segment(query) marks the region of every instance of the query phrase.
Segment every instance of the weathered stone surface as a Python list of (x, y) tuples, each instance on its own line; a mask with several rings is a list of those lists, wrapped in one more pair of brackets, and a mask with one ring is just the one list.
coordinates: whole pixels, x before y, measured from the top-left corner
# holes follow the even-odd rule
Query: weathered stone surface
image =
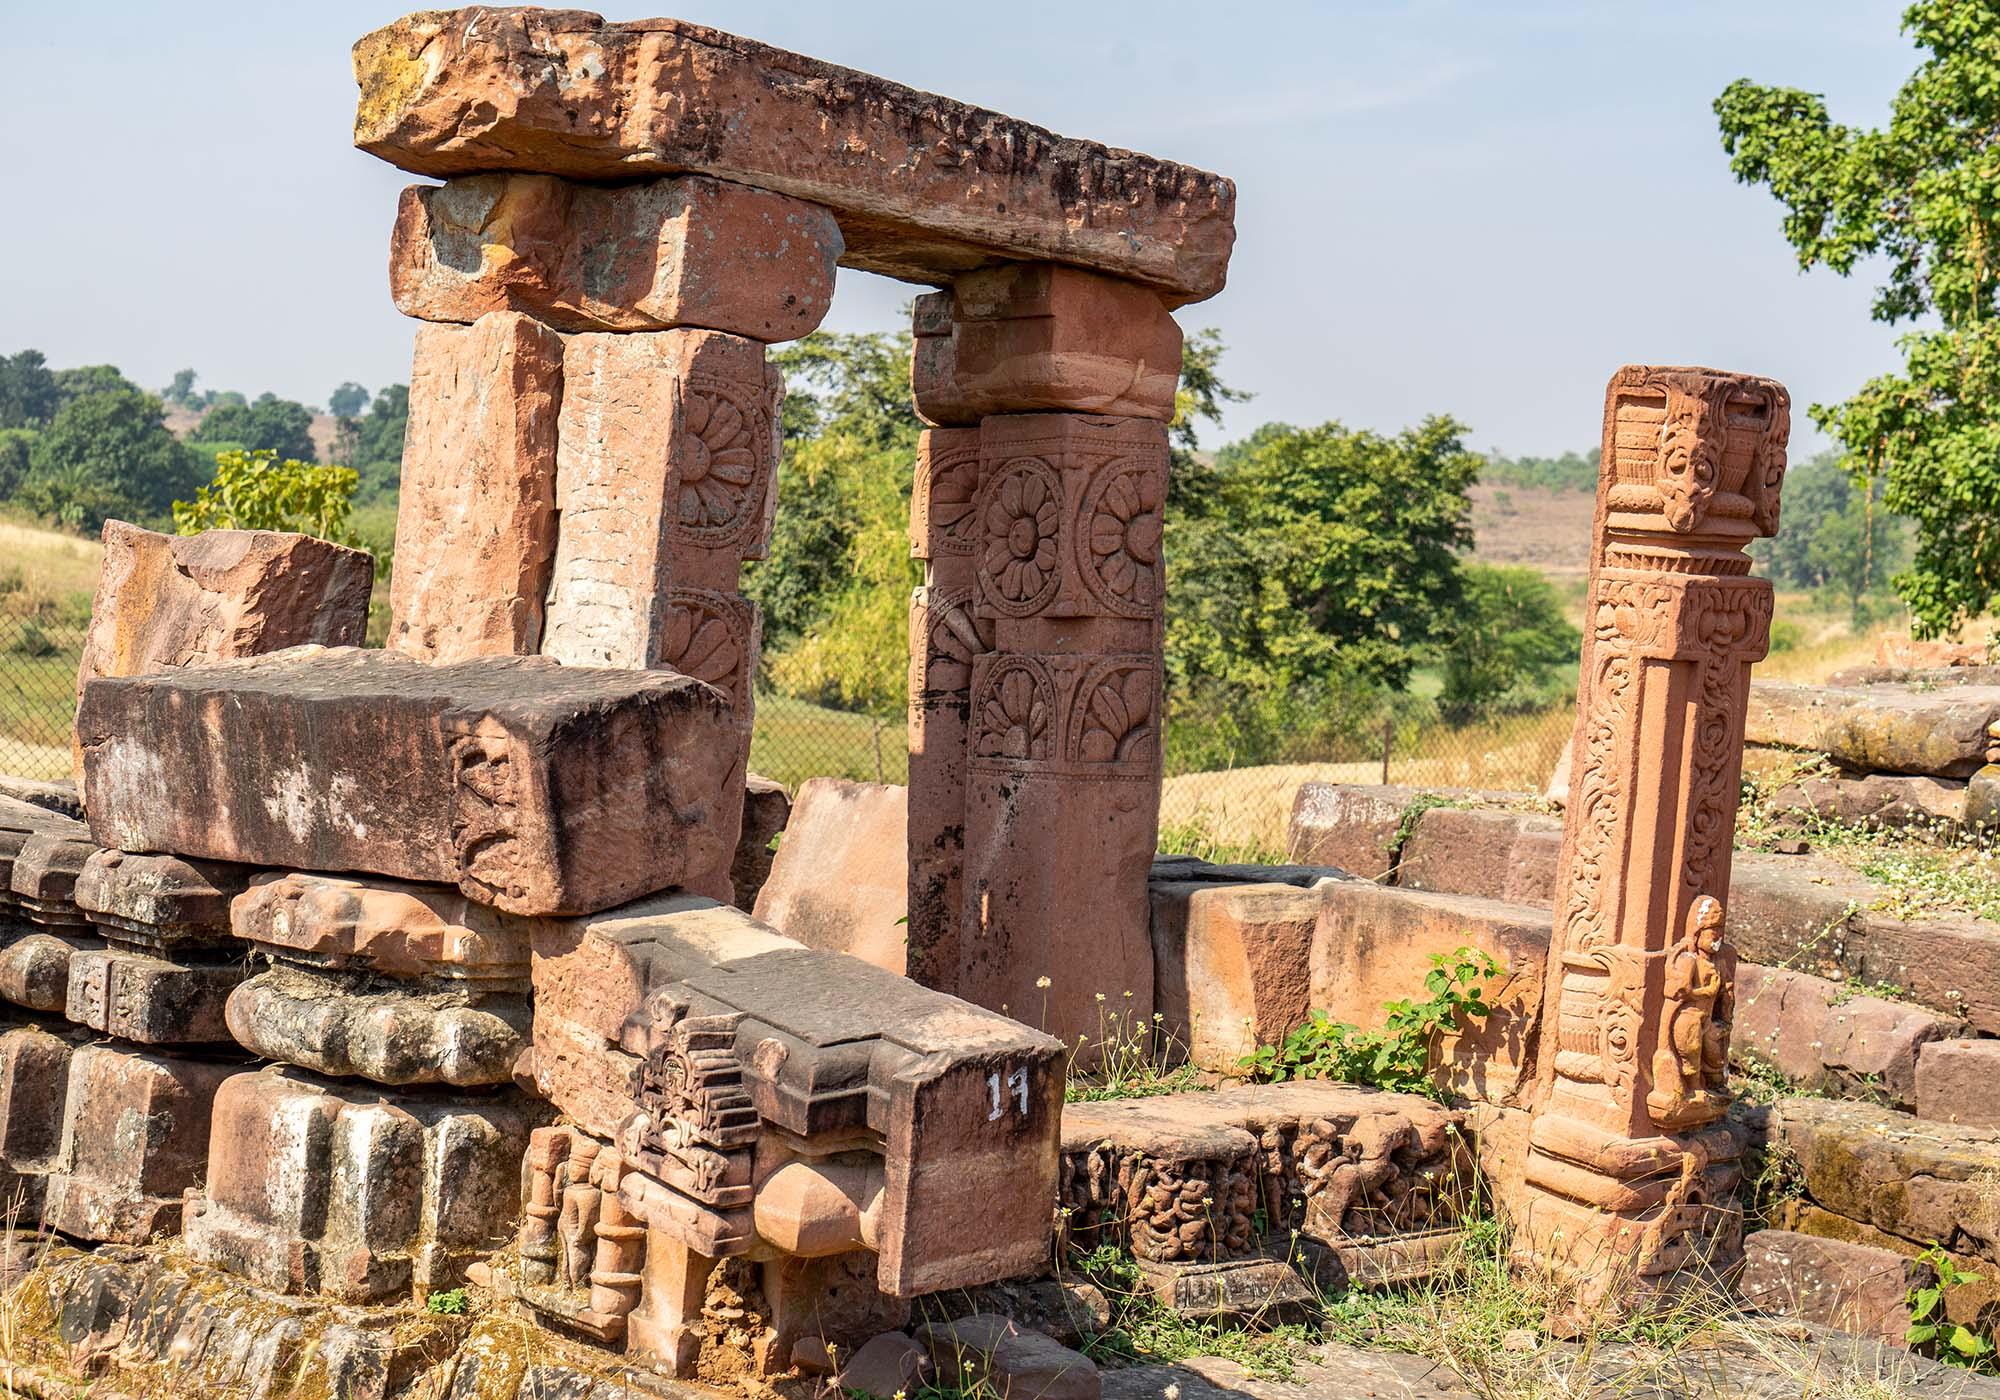
[(1404, 819), (1420, 792), (1412, 788), (1305, 782), (1297, 791), (1287, 833), (1287, 858), (1294, 863), (1337, 867), (1365, 879), (1381, 879), (1394, 868), (1405, 837)]
[(837, 1381), (841, 1391), (890, 1400), (899, 1395), (914, 1395), (924, 1388), (936, 1374), (936, 1368), (928, 1352), (904, 1332), (887, 1332), (870, 1339), (851, 1354), (838, 1360)]
[(1325, 1081), (1308, 1080), (1138, 1099), (1068, 1104), (1064, 1113), (1060, 1240), (1086, 1249), (1107, 1238), (1145, 1259), (1173, 1262), (1250, 1258), (1262, 1249), (1264, 1234), (1283, 1242), (1294, 1232), (1325, 1243), (1393, 1237), (1459, 1223), (1473, 1184), (1463, 1116), (1428, 1099)]
[(392, 579), (389, 648), (426, 661), (453, 662), (476, 656), (533, 653), (540, 638), (556, 530), (557, 417), (563, 395), (564, 347), (560, 334), (517, 312), (491, 312), (468, 327), (426, 324), (416, 332)]
[(786, 828), (792, 808), (791, 793), (782, 783), (750, 773), (746, 779), (742, 824), (731, 872), (734, 902), (740, 908), (753, 907), (770, 875), (775, 860), (774, 841)]
[(481, 174), (403, 190), (390, 249), (390, 285), (398, 310), (427, 321), (470, 322), (492, 310), (522, 312), (563, 331), (652, 331), (688, 326), (724, 331), (765, 342), (793, 340), (816, 329), (830, 304), (842, 239), (828, 211), (792, 198), (696, 175), (608, 187), (583, 185), (544, 174)]
[(180, 1228), (183, 1192), (201, 1183), (208, 1153), (211, 1109), (220, 1085), (242, 1066), (97, 1045), (79, 1047), (71, 1057), (58, 1165), (49, 1177), (44, 1223), (68, 1235), (97, 1241), (139, 1243)]
[(13, 849), (8, 868), (10, 904), (18, 917), (39, 928), (66, 934), (90, 934), (89, 921), (75, 902), (76, 887), (88, 860), (98, 847), (87, 835), (72, 834), (74, 828), (66, 824), (60, 827), (52, 825), (22, 833), (18, 843), (7, 842)]
[(74, 1047), (72, 1042), (36, 1028), (16, 1027), (0, 1033), (0, 1192), (0, 1216), (8, 1226), (28, 1227), (40, 1219), (45, 1199), (46, 1177), (60, 1162), (65, 1107)]
[[(1321, 1296), (1302, 1268), (1315, 1272), (1303, 1257), (1295, 1264), (1291, 1254), (1304, 1255), (1305, 1250), (1270, 1249), (1260, 1257), (1184, 1263), (1141, 1259), (1135, 1261), (1141, 1284), (1163, 1305), (1184, 1316), (1198, 1321), (1249, 1320), (1268, 1325), (1308, 1315)], [(1315, 1250), (1317, 1260), (1333, 1260), (1332, 1252)]]
[(356, 145), (415, 174), (440, 177), (501, 170), (544, 171), (580, 179), (612, 180), (695, 171), (812, 201), (832, 210), (845, 238), (844, 264), (914, 281), (941, 283), (961, 272), (995, 262), (1051, 259), (1155, 285), (1175, 304), (1212, 296), (1222, 287), (1233, 237), (1234, 186), (1220, 177), (1142, 155), (1060, 137), (1025, 122), (675, 19), (609, 24), (589, 12), (475, 9), (415, 13), (365, 37), (355, 46)]
[(1167, 882), (1155, 879), (1150, 883), (1151, 927), (1155, 969), (1155, 1010), (1163, 1018), (1157, 1031), (1198, 1066), (1221, 1073), (1240, 1074), (1242, 1060), (1260, 1045), (1280, 1043), (1312, 1010), (1310, 979), (1311, 948), (1322, 901), (1319, 890), (1287, 884), (1220, 884), (1199, 881)]
[(77, 956), (103, 946), (95, 939), (48, 932), (34, 932), (13, 938), (0, 947), (0, 998), (32, 1010), (65, 1015), (68, 1003), (71, 963)]
[[(541, 657), (489, 657), (431, 667), (392, 652), (307, 648), (277, 655), (152, 676), (91, 682), (79, 715), (93, 832), (107, 845), (282, 867), (367, 870), (401, 878), (454, 882), (471, 898), (517, 913), (589, 912), (673, 885), (725, 894), (741, 806), (732, 722), (719, 692), (679, 674), (562, 667)], [(190, 791), (208, 794), (200, 806), (183, 800)]]
[(227, 997), (227, 1029), (240, 1045), (263, 1057), (338, 1077), (359, 1076), (384, 1085), (445, 1084), (462, 1088), (510, 1083), (514, 1064), (530, 1042), (531, 1020), (528, 1004), (520, 998), (463, 991), (369, 990), (352, 974), (314, 972), (281, 966), (245, 981)]
[(1933, 1042), (1966, 1033), (1964, 1023), (1917, 1006), (1880, 997), (1849, 995), (1842, 984), (1786, 969), (1743, 963), (1738, 967), (1732, 1059), (1768, 1065), (1801, 1089), (1852, 1093), (1857, 1096), (1884, 1095), (1896, 1106), (1908, 1108), (1917, 1102), (1918, 1067), (1922, 1052)]
[(1994, 1163), (2000, 1162), (2000, 1131), (1953, 1126), (1858, 1102), (1801, 1097), (1781, 1099), (1769, 1113), (1769, 1137), (1797, 1157), (1809, 1198), (1826, 1209), (1921, 1245), (1936, 1240), (1956, 1252), (2000, 1262), (2000, 1198), (1993, 1190)]
[(82, 819), (82, 804), (76, 784), (70, 779), (46, 780), (27, 778), (10, 774), (0, 774), (0, 810), (12, 804), (24, 803), (57, 815), (77, 820)]
[(515, 1217), (517, 1173), (529, 1132), (544, 1114), (541, 1106), (512, 1093), (464, 1100), (408, 1093), (389, 1098), (376, 1089), (338, 1087), (295, 1069), (272, 1067), (231, 1077), (216, 1094), (207, 1189), (185, 1231), (190, 1255), (282, 1292), (320, 1293), (339, 1302), (362, 1302), (415, 1288), (445, 1290), (462, 1281), (466, 1263), (501, 1246)]
[(1381, 887), (1364, 882), (1336, 882), (1322, 887), (1322, 913), (1311, 944), (1311, 1006), (1335, 1019), (1366, 1027), (1382, 1024), (1385, 1002), (1422, 997), (1431, 957), (1470, 947), (1493, 956), (1507, 975), (1488, 989), (1493, 1012), (1466, 1032), (1445, 1038), (1438, 1050), (1440, 1080), (1456, 1092), (1497, 1103), (1525, 1104), (1535, 1068), (1542, 1018), (1550, 916), (1542, 910), (1469, 897)]
[(1890, 1251), (1779, 1230), (1763, 1230), (1745, 1239), (1745, 1267), (1739, 1284), (1744, 1302), (1763, 1311), (1806, 1319), (1847, 1332), (1902, 1343), (1911, 1323), (1909, 1292), (1934, 1280), (1934, 1272), (1913, 1260)]
[(1937, 1040), (1921, 1045), (1916, 1054), (1914, 1104), (1919, 1117), (1972, 1128), (2000, 1129), (2000, 1062), (2000, 1040)]
[(1171, 420), (1181, 361), (1181, 332), (1157, 293), (1145, 287), (1069, 267), (1033, 262), (968, 273), (957, 279), (951, 299), (950, 348), (930, 344), (912, 352), (912, 391), (919, 415), (936, 425), (975, 426), (988, 414), (1055, 411)]
[(1414, 820), (1401, 850), (1394, 883), (1407, 888), (1473, 895), (1545, 909), (1553, 905), (1561, 844), (1561, 819), (1536, 813), (1442, 806), (1425, 810)]
[(936, 1367), (944, 1375), (962, 1379), (967, 1386), (984, 1386), (1003, 1400), (1099, 1400), (1103, 1388), (1094, 1362), (1038, 1333), (1025, 1330), (1006, 1317), (988, 1313), (922, 1328), (920, 1336)]
[(1746, 742), (1780, 748), (1824, 752), (1842, 767), (1862, 772), (1917, 774), (1965, 778), (1989, 762), (1996, 741), (1990, 729), (2000, 718), (2000, 686), (1955, 686), (1924, 690), (1888, 684), (1839, 688), (1760, 680), (1752, 686)]
[(742, 560), (762, 556), (775, 507), (776, 415), (783, 382), (758, 342), (710, 331), (689, 330), (639, 334), (580, 334), (567, 339), (556, 490), (560, 520), (541, 652), (570, 664), (673, 668), (725, 689), (747, 725), (760, 626), (754, 608), (735, 592)]
[(1967, 781), (1964, 823), (1967, 828), (1977, 832), (2000, 833), (2000, 764), (1988, 764), (1972, 775)]
[[(1931, 1247), (1929, 1243), (1919, 1244), (1885, 1232), (1873, 1226), (1830, 1212), (1805, 1200), (1795, 1198), (1780, 1203), (1772, 1214), (1773, 1227), (1811, 1237), (1887, 1251), (1915, 1261)], [(1983, 1260), (1946, 1251), (1954, 1267), (1962, 1273), (1980, 1274), (1978, 1282), (1962, 1283), (1947, 1291), (1944, 1300), (1945, 1315), (1949, 1320), (1977, 1328), (1985, 1327), (1996, 1306), (2000, 1306), (2000, 1284)]]
[(170, 959), (115, 947), (79, 951), (70, 956), (66, 992), (66, 1017), (75, 1023), (145, 1045), (227, 1044), (231, 1037), (224, 1018), (224, 1003), (246, 973), (241, 959), (195, 961), (183, 956)]
[(230, 907), (233, 935), (257, 944), (293, 962), (336, 969), (351, 969), (406, 979), (425, 978), (525, 988), (529, 970), (532, 921), (501, 913), (449, 887), (296, 872), (258, 876)]
[(77, 679), (77, 696), (93, 676), (125, 676), (265, 653), (301, 644), (356, 645), (364, 640), (374, 561), (368, 553), (302, 534), (270, 531), (210, 530), (191, 536), (166, 535), (112, 519), (103, 528), (104, 555)]
[(229, 917), (230, 901), (244, 890), (255, 871), (243, 866), (158, 854), (138, 855), (116, 850), (97, 850), (86, 861), (73, 893), (76, 903), (108, 938), (156, 949), (206, 947), (230, 944)]
[(847, 953), (898, 975), (906, 971), (908, 894), (906, 835), (908, 789), (901, 786), (855, 782), (836, 778), (813, 778), (801, 785), (768, 879), (756, 901), (754, 916), (805, 946)]
[(1807, 777), (1778, 787), (1765, 802), (1773, 814), (1808, 814), (1850, 825), (1895, 828), (1956, 828), (1966, 822), (1968, 791), (1964, 781), (1915, 775), (1873, 773), (1856, 776), (1837, 775)]

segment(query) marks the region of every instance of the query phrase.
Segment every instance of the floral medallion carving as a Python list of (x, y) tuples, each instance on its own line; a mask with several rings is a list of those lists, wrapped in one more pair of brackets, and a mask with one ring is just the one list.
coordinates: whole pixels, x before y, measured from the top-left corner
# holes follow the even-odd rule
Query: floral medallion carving
[(768, 414), (752, 386), (700, 375), (690, 377), (683, 389), (679, 429), (675, 444), (676, 534), (710, 547), (737, 542), (755, 525), (763, 509), (772, 455)]
[(1152, 616), (1161, 596), (1164, 473), (1136, 459), (1123, 459), (1099, 468), (1085, 494), (1079, 515), (1083, 579), (1098, 602), (1114, 614), (1137, 617)]
[[(930, 558), (939, 555), (971, 556), (976, 550), (980, 533), (977, 509), (979, 462), (977, 441), (962, 447), (939, 447), (933, 442), (926, 445), (919, 458), (921, 477), (916, 487), (921, 513), (920, 553)], [(927, 437), (936, 437), (935, 429)]]
[(1072, 761), (1088, 763), (1150, 762), (1157, 748), (1158, 677), (1151, 663), (1144, 661), (1119, 661), (1105, 664), (1088, 674), (1078, 688), (1069, 730), (1068, 756)]
[(1060, 586), (1062, 561), (1061, 522), (1063, 503), (1061, 483), (1053, 469), (1036, 458), (1015, 458), (990, 477), (978, 498), (979, 527), (983, 538), (979, 575), (985, 601), (1003, 615), (1019, 617), (1039, 612), (1053, 600)]
[(1053, 755), (1056, 714), (1054, 686), (1049, 676), (1037, 663), (1026, 658), (1006, 658), (992, 665), (974, 702), (972, 753), (977, 758), (1037, 761), (1046, 761)]
[(662, 599), (657, 663), (720, 688), (739, 708), (742, 702), (742, 678), (750, 643), (741, 600), (701, 590), (675, 590)]
[(940, 592), (934, 599), (928, 618), (922, 690), (929, 695), (946, 694), (962, 696), (970, 689), (974, 660), (992, 651), (994, 640), (993, 623), (976, 616), (971, 589), (958, 589)]

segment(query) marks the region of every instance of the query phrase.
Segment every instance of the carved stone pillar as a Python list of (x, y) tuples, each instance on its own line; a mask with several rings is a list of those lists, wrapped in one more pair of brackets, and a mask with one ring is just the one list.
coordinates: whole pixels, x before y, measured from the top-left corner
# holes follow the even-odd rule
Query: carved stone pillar
[(1765, 656), (1773, 602), (1769, 582), (1749, 577), (1744, 544), (1776, 532), (1789, 422), (1789, 394), (1776, 381), (1697, 368), (1624, 367), (1608, 387), (1576, 735), (1544, 1025), (1549, 1031), (1519, 1219), (1523, 1252), (1579, 1283), (1583, 1298), (1639, 1302), (1729, 1270), (1741, 1258), (1740, 1145), (1723, 1121), (1734, 959), (1723, 936), (1751, 664)]

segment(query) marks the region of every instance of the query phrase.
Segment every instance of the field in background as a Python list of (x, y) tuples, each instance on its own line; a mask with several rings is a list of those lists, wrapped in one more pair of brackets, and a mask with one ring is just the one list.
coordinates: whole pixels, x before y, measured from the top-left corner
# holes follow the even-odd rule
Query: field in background
[(41, 779), (69, 776), (75, 678), (102, 553), (98, 542), (0, 516), (0, 771)]

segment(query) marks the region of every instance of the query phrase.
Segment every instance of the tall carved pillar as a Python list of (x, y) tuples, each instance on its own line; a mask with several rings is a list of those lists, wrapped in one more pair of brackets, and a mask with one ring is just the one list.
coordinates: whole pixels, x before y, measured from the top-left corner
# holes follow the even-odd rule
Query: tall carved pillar
[(1723, 1121), (1735, 958), (1723, 936), (1751, 664), (1765, 656), (1772, 609), (1771, 585), (1748, 576), (1747, 542), (1776, 532), (1789, 424), (1789, 394), (1776, 381), (1703, 369), (1625, 366), (1608, 386), (1576, 735), (1544, 1025), (1554, 1029), (1553, 1055), (1545, 1055), (1520, 1217), (1524, 1253), (1578, 1282), (1584, 1297), (1639, 1302), (1729, 1270), (1740, 1260), (1739, 1144)]
[(1160, 539), (1180, 332), (1158, 296), (1147, 289), (1073, 269), (1031, 263), (975, 272), (918, 305), (912, 380), (920, 413), (934, 426), (919, 449), (912, 546), (928, 563), (912, 612), (910, 975), (1076, 1042), (1102, 1036), (1107, 1015), (1129, 1014), (1141, 1028), (1150, 1020), (1153, 973), (1143, 888), (1158, 834), (1164, 573)]

